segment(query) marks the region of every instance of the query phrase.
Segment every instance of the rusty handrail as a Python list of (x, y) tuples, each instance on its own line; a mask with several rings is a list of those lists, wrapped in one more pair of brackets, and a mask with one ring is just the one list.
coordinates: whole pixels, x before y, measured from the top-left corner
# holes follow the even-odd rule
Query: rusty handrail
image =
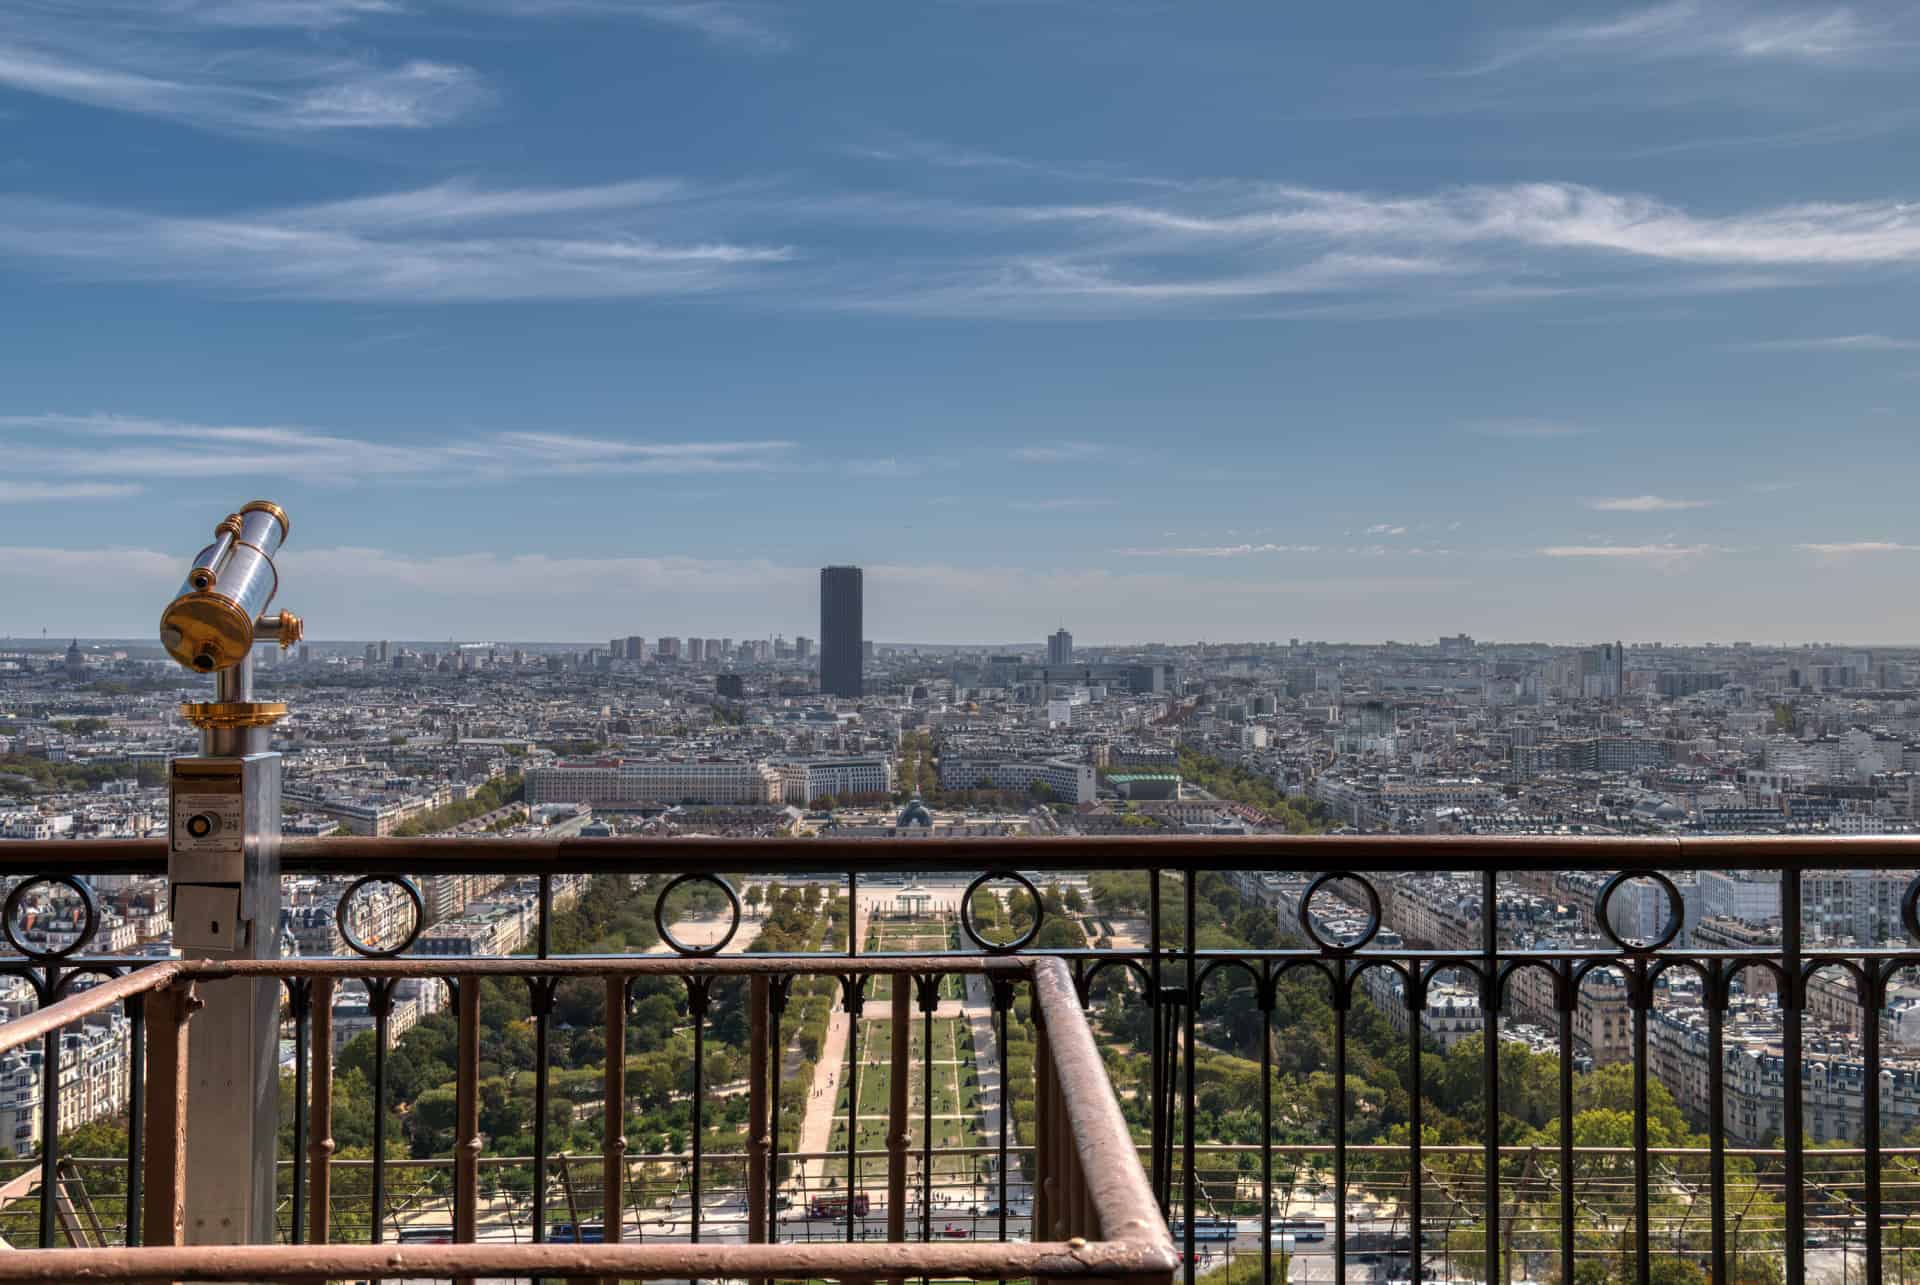
[(0, 1282), (152, 1281), (158, 1280), (316, 1282), (350, 1279), (468, 1279), (489, 1277), (582, 1279), (825, 1278), (866, 1280), (922, 1276), (994, 1279), (1078, 1277), (1167, 1281), (1175, 1264), (1171, 1247), (1141, 1246), (1128, 1242), (960, 1242), (899, 1243), (657, 1244), (216, 1246), (30, 1250), (0, 1255)]
[[(1157, 869), (1169, 872), (1268, 868), (1309, 873), (1358, 869), (1382, 872), (1496, 867), (1505, 870), (1920, 869), (1920, 836), (1594, 836), (1258, 835), (932, 838), (901, 844), (882, 839), (682, 837), (530, 838), (417, 838), (351, 836), (283, 839), (281, 865), (286, 874), (448, 873), (474, 871), (508, 874), (771, 871), (810, 873), (915, 870), (936, 874), (996, 869)], [(40, 864), (52, 858), (71, 874), (165, 870), (166, 844), (161, 839), (0, 841), (0, 878), (43, 872)]]
[(134, 996), (144, 994), (168, 985), (183, 969), (182, 963), (167, 961), (136, 969), (0, 1025), (0, 1053), (4, 1053), (99, 1012)]

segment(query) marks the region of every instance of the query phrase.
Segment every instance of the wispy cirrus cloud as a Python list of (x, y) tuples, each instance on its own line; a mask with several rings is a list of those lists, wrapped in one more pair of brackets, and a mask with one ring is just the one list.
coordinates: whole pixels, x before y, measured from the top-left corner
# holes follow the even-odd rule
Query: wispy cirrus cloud
[(123, 498), (138, 494), (144, 489), (140, 485), (131, 483), (59, 482), (0, 481), (0, 503), (23, 503), (62, 500)]
[(1733, 349), (1744, 351), (1908, 352), (1920, 350), (1920, 339), (1896, 337), (1873, 333), (1847, 335), (1775, 339), (1728, 345)]
[(1697, 509), (1710, 507), (1716, 502), (1711, 500), (1674, 498), (1648, 494), (1628, 497), (1596, 497), (1582, 500), (1583, 507), (1600, 512), (1654, 513)]
[(304, 39), (307, 31), (344, 25), (391, 6), (347, 0), (246, 0), (136, 4), (114, 0), (25, 0), (0, 16), (0, 93), (9, 90), (226, 132), (284, 134), (373, 129), (419, 129), (447, 123), (486, 101), (489, 93), (476, 70), (457, 63), (423, 56), (384, 58), (367, 51), (320, 49)]
[(1198, 546), (1128, 547), (1111, 550), (1116, 556), (1150, 558), (1207, 558), (1224, 559), (1276, 554), (1317, 554), (1323, 552), (1323, 546), (1314, 544), (1242, 543), (1232, 545)]
[(250, 294), (336, 300), (433, 302), (622, 297), (710, 292), (750, 272), (793, 259), (791, 247), (658, 236), (659, 208), (677, 189), (671, 182), (642, 181), (583, 188), (495, 189), (452, 183), (369, 198), (216, 217), (150, 217), (0, 196), (0, 252), (50, 255), (78, 277), (190, 282)]
[(1842, 542), (1813, 542), (1794, 545), (1798, 551), (1830, 556), (1869, 555), (1896, 553), (1920, 552), (1920, 545), (1877, 540)]
[[(0, 444), (13, 472), (48, 479), (19, 486), (100, 486), (98, 479), (173, 479), (207, 477), (281, 477), (326, 484), (346, 484), (393, 478), (417, 484), (506, 480), (529, 475), (561, 476), (615, 474), (730, 474), (770, 472), (790, 459), (797, 443), (786, 439), (662, 441), (552, 432), (500, 432), (454, 441), (400, 442), (393, 438), (326, 432), (298, 426), (205, 424), (112, 415), (0, 415)], [(218, 450), (182, 450), (181, 443), (217, 446)]]
[(1705, 556), (1726, 551), (1723, 547), (1706, 544), (1681, 545), (1667, 543), (1635, 545), (1567, 545), (1542, 547), (1536, 551), (1541, 556), (1564, 559), (1633, 560), (1660, 562), (1669, 562)]
[(1469, 426), (1469, 431), (1476, 435), (1512, 441), (1544, 441), (1559, 440), (1586, 435), (1590, 430), (1584, 427), (1555, 420), (1537, 419), (1513, 419), (1480, 422)]
[[(700, 295), (784, 310), (820, 308), (1003, 319), (1373, 317), (1543, 306), (1612, 291), (1676, 293), (1769, 289), (1920, 261), (1920, 206), (1900, 201), (1802, 204), (1715, 215), (1700, 215), (1651, 197), (1559, 183), (1469, 187), (1406, 196), (1254, 183), (1224, 183), (1158, 193), (1152, 201), (1067, 200), (1010, 205), (891, 192), (823, 192), (795, 179), (699, 185), (658, 177), (549, 188), (453, 181), (302, 206), (166, 215), (0, 196), (0, 257), (85, 280), (173, 281), (221, 292), (346, 301), (436, 302)], [(1577, 436), (1581, 428), (1544, 419), (1470, 425), (1470, 431), (1515, 441)]]
[(756, 53), (778, 53), (793, 43), (772, 5), (741, 0), (441, 0), (442, 7), (483, 11), (528, 18), (574, 17), (587, 16), (637, 19), (697, 34), (716, 44)]
[(1365, 528), (1365, 535), (1379, 535), (1399, 536), (1407, 534), (1407, 526), (1389, 523), (1376, 523)]
[(1497, 40), (1492, 54), (1471, 70), (1480, 75), (1526, 63), (1597, 57), (1644, 62), (1709, 59), (1839, 65), (1866, 58), (1887, 49), (1889, 33), (1848, 6), (1755, 5), (1729, 0), (1674, 0), (1596, 20), (1578, 19), (1504, 35)]
[(1027, 445), (1015, 448), (1011, 453), (1014, 459), (1024, 462), (1043, 463), (1057, 463), (1090, 458), (1098, 455), (1101, 449), (1096, 443), (1080, 441), (1063, 442)]
[(1008, 507), (1017, 511), (1035, 513), (1078, 512), (1107, 507), (1112, 502), (1104, 497), (1080, 496), (1064, 496), (1018, 499), (1008, 501)]
[[(636, 19), (696, 33), (716, 43), (763, 52), (778, 51), (789, 43), (764, 6), (730, 0), (19, 0), (0, 15), (0, 92), (10, 90), (232, 134), (297, 135), (348, 130), (431, 128), (463, 117), (495, 97), (475, 68), (415, 50), (401, 56), (381, 56), (367, 43), (390, 34), (381, 19), (433, 11), (533, 19), (594, 15)], [(348, 35), (361, 39), (358, 47), (343, 44)]]

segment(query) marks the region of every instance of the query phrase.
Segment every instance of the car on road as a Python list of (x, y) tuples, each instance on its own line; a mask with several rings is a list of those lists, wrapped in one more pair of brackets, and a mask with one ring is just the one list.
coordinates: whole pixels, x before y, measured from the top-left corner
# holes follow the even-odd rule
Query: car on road
[(449, 1226), (410, 1226), (399, 1229), (398, 1242), (403, 1245), (412, 1244), (453, 1244), (453, 1229)]
[(942, 1237), (956, 1239), (967, 1238), (971, 1236), (970, 1230), (953, 1223), (947, 1223), (938, 1234)]
[(571, 1243), (594, 1244), (605, 1243), (605, 1229), (602, 1223), (582, 1223), (577, 1228), (571, 1223), (564, 1222), (554, 1224), (548, 1228), (546, 1240), (550, 1243)]

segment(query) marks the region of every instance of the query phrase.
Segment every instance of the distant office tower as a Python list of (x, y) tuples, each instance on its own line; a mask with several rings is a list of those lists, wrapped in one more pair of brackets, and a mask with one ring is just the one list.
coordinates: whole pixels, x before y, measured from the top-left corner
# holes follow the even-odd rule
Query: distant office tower
[(809, 660), (813, 654), (813, 640), (805, 636), (797, 636), (795, 640), (795, 659), (802, 662)]
[(741, 675), (732, 673), (722, 673), (715, 676), (715, 688), (717, 696), (733, 700), (743, 700), (745, 695), (744, 680)]
[(1616, 642), (1586, 649), (1578, 655), (1578, 693), (1586, 698), (1619, 701), (1625, 694), (1624, 647), (1622, 643)]
[(663, 635), (658, 641), (656, 649), (656, 658), (662, 660), (677, 660), (680, 654), (680, 639)]
[(299, 662), (304, 665), (311, 662), (311, 656), (310, 647), (307, 643), (300, 644), (298, 654)]
[(366, 663), (370, 665), (377, 662), (379, 658), (379, 649), (376, 644), (371, 642), (365, 645), (364, 654), (364, 659)]
[(382, 662), (388, 662), (391, 656), (391, 642), (383, 640), (379, 643), (378, 652), (378, 659)]
[(721, 652), (720, 657), (722, 660), (731, 658), (734, 650), (734, 645), (733, 640), (729, 637), (720, 639)]
[(608, 653), (609, 658), (613, 660), (626, 660), (625, 639), (617, 637), (610, 639)]
[(1063, 627), (1048, 637), (1047, 662), (1050, 667), (1071, 665), (1073, 658), (1073, 638), (1070, 632)]
[(642, 636), (636, 635), (629, 635), (625, 641), (624, 653), (627, 660), (636, 662), (643, 659), (645, 650), (644, 640)]
[(689, 636), (686, 641), (686, 658), (691, 663), (700, 663), (704, 658), (704, 641), (701, 637)]
[(832, 695), (857, 698), (863, 694), (862, 674), (863, 640), (863, 571), (857, 566), (828, 566), (820, 572), (820, 593), (821, 691)]

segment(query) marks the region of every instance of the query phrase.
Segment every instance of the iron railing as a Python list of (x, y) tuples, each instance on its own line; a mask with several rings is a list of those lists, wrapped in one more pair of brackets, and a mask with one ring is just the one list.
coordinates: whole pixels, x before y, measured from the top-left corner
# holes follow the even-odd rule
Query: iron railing
[[(138, 1003), (147, 1019), (141, 1246), (121, 1249), (53, 1249), (0, 1257), (0, 1280), (309, 1280), (526, 1275), (607, 1280), (701, 1277), (876, 1279), (917, 1275), (1164, 1282), (1172, 1275), (1173, 1252), (1067, 972), (1055, 959), (838, 959), (826, 968), (857, 1012), (870, 978), (892, 977), (892, 1078), (886, 1170), (884, 1244), (868, 1244), (856, 1233), (866, 1220), (853, 1129), (849, 1133), (844, 1242), (778, 1242), (772, 1235), (779, 1184), (770, 1117), (782, 1046), (773, 1028), (794, 978), (822, 970), (820, 963), (735, 956), (700, 961), (697, 972), (675, 958), (243, 961), (160, 962), (62, 999), (0, 1029), (0, 1053), (122, 1003)], [(187, 1038), (196, 984), (250, 976), (308, 990), (315, 1035), (310, 1115), (309, 1212), (300, 1246), (186, 1247), (185, 1170), (189, 1067)], [(1031, 1239), (1006, 1238), (1008, 1169), (1000, 1168), (1000, 1239), (994, 1244), (909, 1243), (907, 1234), (908, 1070), (913, 989), (900, 982), (951, 974), (985, 976), (999, 995), (1030, 987), (1036, 1039)], [(480, 983), (486, 977), (524, 979), (536, 1009), (562, 978), (589, 978), (606, 984), (609, 1028), (603, 1079), (608, 1121), (597, 1248), (576, 1213), (567, 1247), (543, 1246), (544, 1219), (536, 1215), (531, 1246), (477, 1244), (481, 1139), (479, 1129)], [(379, 1137), (384, 1077), (376, 1072), (370, 1244), (333, 1245), (330, 1237), (332, 1162), (330, 995), (332, 984), (350, 976), (379, 989), (407, 976), (443, 979), (455, 989), (460, 1043), (451, 1244), (384, 1247), (387, 1159)], [(702, 1245), (701, 1061), (695, 1056), (688, 1244), (622, 1244), (627, 1215), (625, 1142), (611, 1122), (624, 1118), (626, 1053), (621, 1031), (630, 983), (649, 974), (679, 977), (698, 994), (723, 977), (746, 981), (753, 1024), (749, 1069), (750, 1120), (744, 1244)], [(535, 1156), (535, 1210), (544, 1210), (548, 1165)], [(536, 1119), (546, 1118), (543, 1076)], [(376, 1057), (384, 1056), (384, 1031), (377, 1032)], [(930, 1209), (931, 1169), (921, 1208)]]
[[(538, 979), (542, 969), (635, 976), (643, 960), (549, 960), (552, 880), (566, 874), (720, 877), (741, 872), (833, 876), (857, 899), (862, 878), (907, 868), (921, 875), (977, 876), (960, 905), (986, 880), (1010, 880), (1036, 894), (1032, 932), (1012, 943), (983, 937), (963, 912), (968, 952), (907, 959), (870, 955), (850, 930), (843, 955), (757, 956), (754, 963), (859, 977), (888, 972), (926, 978), (1003, 968), (980, 952), (1030, 964), (1039, 955), (1061, 961), (1032, 974), (1034, 986), (1053, 976), (1084, 1005), (1098, 986), (1121, 977), (1151, 1013), (1151, 1082), (1144, 1145), (1152, 1194), (1192, 1262), (1201, 1243), (1198, 1221), (1221, 1199), (1199, 1164), (1210, 1143), (1195, 1126), (1199, 1002), (1211, 986), (1241, 986), (1263, 1022), (1256, 1208), (1263, 1281), (1275, 1280), (1273, 1217), (1285, 1157), (1303, 1148), (1275, 1140), (1271, 1065), (1274, 989), (1297, 974), (1320, 979), (1332, 1004), (1334, 1095), (1325, 1160), (1334, 1279), (1347, 1278), (1351, 1195), (1395, 1191), (1406, 1243), (1398, 1269), (1415, 1282), (1429, 1276), (1431, 1231), (1461, 1225), (1461, 1206), (1476, 1206), (1482, 1273), (1518, 1280), (1512, 1229), (1546, 1203), (1557, 1226), (1540, 1252), (1565, 1281), (1596, 1252), (1624, 1266), (1620, 1279), (1648, 1282), (1657, 1256), (1697, 1257), (1720, 1282), (1755, 1248), (1782, 1258), (1789, 1283), (1806, 1281), (1809, 1233), (1827, 1228), (1856, 1246), (1868, 1280), (1886, 1280), (1889, 1232), (1904, 1245), (1914, 1204), (1903, 1150), (1885, 1148), (1880, 1021), (1896, 973), (1920, 966), (1920, 944), (1810, 944), (1803, 925), (1802, 877), (1826, 871), (1910, 872), (1920, 867), (1920, 840), (1896, 838), (1204, 838), (866, 841), (709, 839), (423, 840), (338, 838), (282, 843), (283, 871), (343, 877), (482, 873), (534, 878), (540, 890), (534, 964), (489, 960), (481, 969)], [(1510, 1145), (1501, 1135), (1501, 1040), (1482, 1040), (1480, 1080), (1485, 1109), (1476, 1172), (1458, 1167), (1444, 1195), (1430, 1180), (1438, 1155), (1460, 1155), (1425, 1140), (1419, 1090), (1408, 1094), (1408, 1137), (1394, 1183), (1353, 1167), (1384, 1149), (1349, 1146), (1348, 1024), (1367, 974), (1394, 973), (1405, 1005), (1407, 1083), (1424, 1085), (1421, 1011), (1433, 986), (1452, 975), (1471, 979), (1483, 1015), (1507, 1012), (1517, 978), (1539, 976), (1558, 1015), (1558, 1136), (1549, 1154)], [(1808, 1146), (1802, 1092), (1782, 1090), (1779, 1146), (1741, 1149), (1728, 1143), (1725, 1022), (1743, 976), (1766, 978), (1778, 996), (1780, 1082), (1795, 1087), (1807, 1081), (1806, 1012), (1810, 982), (1826, 973), (1845, 979), (1866, 1017), (1859, 1035), (1861, 1119), (1857, 1150), (1827, 1153)], [(1577, 870), (1612, 875), (1590, 912), (1604, 945), (1537, 951), (1504, 938), (1497, 914), (1478, 914), (1471, 945), (1377, 945), (1382, 885), (1367, 877), (1430, 870), (1470, 874), (1481, 907), (1495, 907), (1511, 882)], [(1649, 1025), (1664, 979), (1697, 976), (1706, 1014), (1707, 1147), (1681, 1165), (1649, 1139)], [(1585, 983), (1603, 973), (1622, 982), (1631, 1017), (1632, 1138), (1624, 1151), (1577, 1146), (1574, 1136), (1575, 1021)], [(1147, 874), (1147, 940), (1137, 948), (1041, 950), (1029, 944), (1041, 925), (1035, 876), (1088, 870)], [(1228, 952), (1201, 947), (1196, 880), (1205, 872), (1291, 872), (1313, 879), (1298, 905), (1302, 945)], [(1779, 879), (1778, 937), (1723, 950), (1673, 944), (1683, 917), (1669, 874), (1725, 870), (1765, 873)], [(0, 871), (12, 876), (164, 873), (165, 851), (159, 842), (79, 842), (0, 845)], [(1654, 879), (1670, 902), (1670, 930), (1640, 941), (1614, 934), (1604, 903), (1632, 879)], [(118, 957), (33, 957), (9, 969), (31, 977), (44, 999), (60, 997), (77, 977), (144, 968), (149, 978), (115, 983), (147, 990), (157, 967)], [(353, 961), (260, 966), (318, 989), (330, 978), (457, 974), (450, 961)], [(1729, 1202), (1729, 1159), (1767, 1158), (1756, 1178), (1782, 1205), (1777, 1225), (1757, 1233)], [(950, 1245), (902, 1273), (1009, 1275), (1042, 1268), (1008, 1268), (1010, 1250)], [(715, 1247), (659, 1246), (675, 1275), (782, 1275), (765, 1257), (722, 1267)], [(1665, 1241), (1653, 1209), (1655, 1188), (1701, 1211), (1705, 1245)], [(1367, 923), (1358, 938), (1320, 938), (1307, 903), (1328, 893), (1344, 899)], [(322, 1007), (294, 988), (303, 1077), (322, 1056)], [(46, 1076), (58, 1075), (57, 1027), (45, 1018), (0, 1037), (0, 1048), (47, 1039)], [(742, 967), (729, 957), (660, 961), (691, 980)], [(1597, 1217), (1583, 1205), (1603, 1154), (1616, 1203)], [(265, 1251), (239, 1251), (230, 1278), (309, 1279), (266, 1270)], [(309, 1184), (304, 1196), (293, 1239), (311, 1241), (323, 1216)], [(57, 1119), (49, 1116), (41, 1189), (56, 1188)], [(156, 1126), (137, 1118), (129, 1136), (129, 1181)], [(1907, 933), (1920, 939), (1915, 884), (1899, 900)], [(133, 1027), (147, 1066), (157, 1066), (151, 1017)], [(997, 1172), (1005, 1185), (1012, 1153), (1002, 1110)], [(371, 1273), (329, 1257), (312, 1278)], [(1184, 920), (1167, 922), (1165, 879), (1175, 880)], [(433, 1260), (442, 1275), (470, 1275), (471, 1257)], [(540, 1136), (532, 1160), (539, 1188), (551, 1159)], [(0, 1257), (0, 1280), (27, 1268), (28, 1256)], [(58, 1244), (53, 1214), (41, 1209), (42, 1244)], [(1597, 1224), (1614, 1242), (1598, 1251), (1581, 1241)], [(532, 1260), (501, 1258), (497, 1270), (532, 1274)], [(1859, 1169), (1829, 1173), (1827, 1161), (1855, 1154)], [(857, 1105), (849, 1105), (848, 1147), (858, 1148)], [(696, 1158), (688, 1182), (697, 1191), (704, 1176)], [(535, 987), (534, 1029), (546, 1038)], [(535, 1236), (547, 1211), (536, 1198)]]

